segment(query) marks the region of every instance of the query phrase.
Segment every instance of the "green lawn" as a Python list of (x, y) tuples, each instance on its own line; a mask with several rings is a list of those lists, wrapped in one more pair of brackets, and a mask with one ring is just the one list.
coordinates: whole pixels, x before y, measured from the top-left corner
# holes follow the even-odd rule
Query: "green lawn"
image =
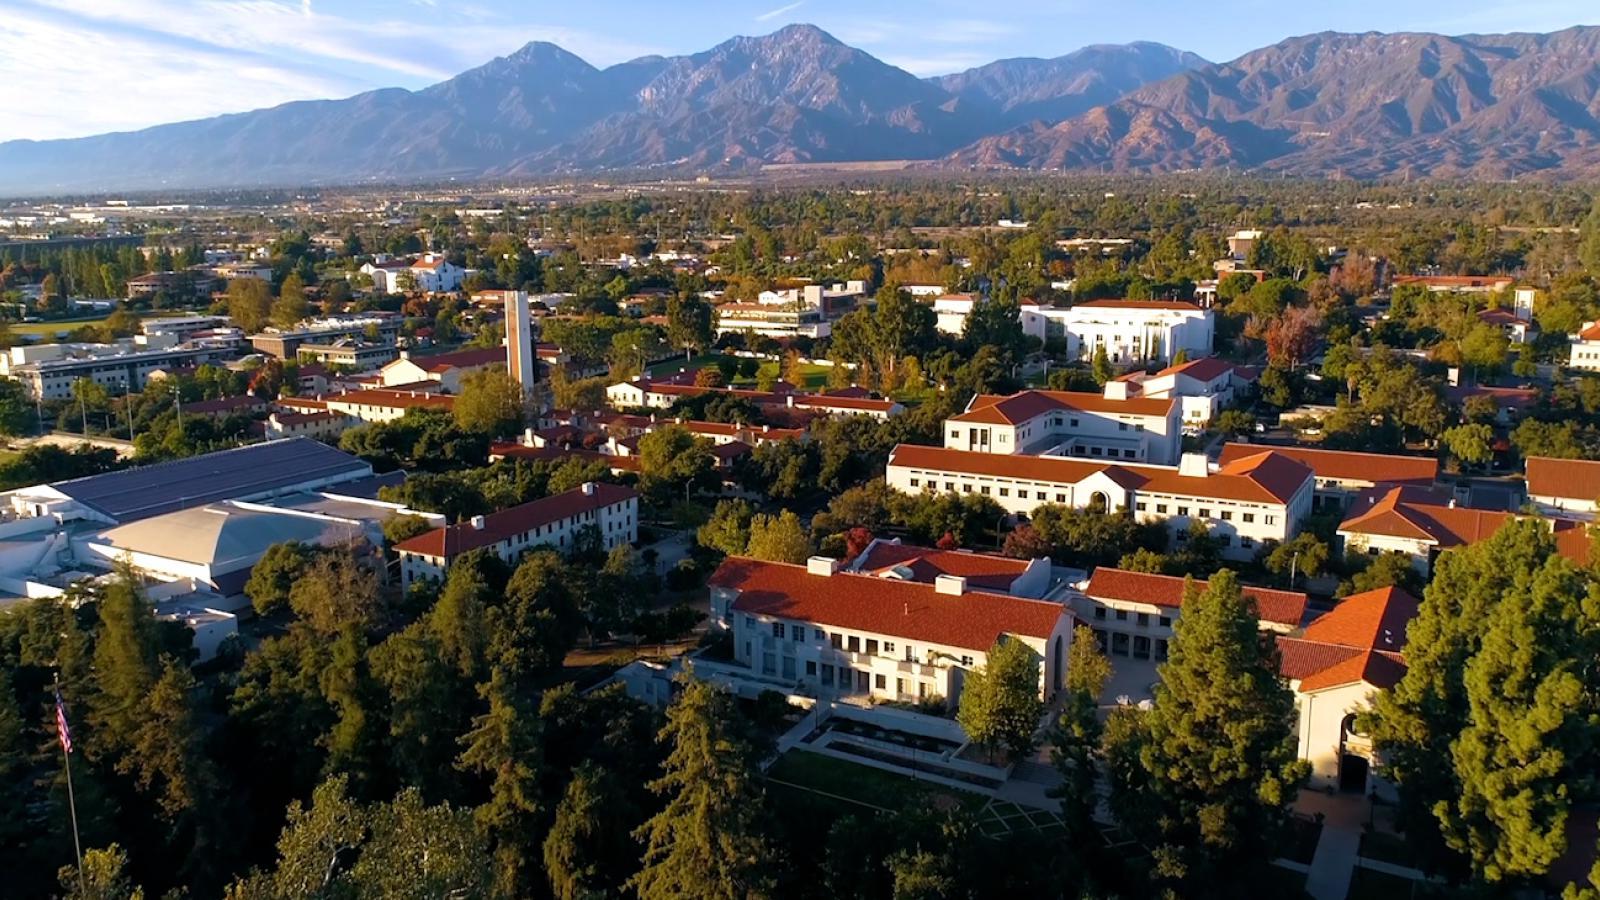
[(26, 334), (52, 336), (60, 332), (68, 332), (87, 325), (101, 325), (107, 320), (108, 316), (100, 316), (94, 318), (50, 321), (29, 323), (9, 323), (9, 329), (12, 334)]
[(814, 796), (820, 794), (844, 807), (859, 807), (863, 805), (885, 810), (899, 810), (927, 800), (942, 804), (951, 803), (976, 809), (982, 805), (984, 798), (973, 793), (913, 779), (890, 772), (803, 750), (791, 750), (778, 759), (768, 771), (768, 778), (775, 787), (790, 790), (806, 790)]

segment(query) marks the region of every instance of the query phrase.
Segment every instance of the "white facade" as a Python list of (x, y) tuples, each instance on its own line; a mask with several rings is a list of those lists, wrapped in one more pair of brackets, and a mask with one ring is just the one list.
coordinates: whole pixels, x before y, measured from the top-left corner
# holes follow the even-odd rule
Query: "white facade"
[(1060, 337), (1067, 341), (1067, 356), (1088, 359), (1102, 346), (1113, 364), (1167, 362), (1181, 349), (1192, 358), (1212, 355), (1215, 314), (1194, 304), (1174, 301), (1122, 301), (1108, 300), (1083, 303), (1067, 309), (1041, 307), (1023, 312), (1023, 331), (1042, 340)]
[(1180, 406), (1173, 400), (1128, 397), (1126, 383), (1109, 382), (1106, 395), (1049, 391), (1026, 391), (1003, 398), (981, 395), (970, 401), (967, 410), (946, 420), (943, 441), (946, 448), (986, 453), (1038, 455), (1145, 462), (1160, 465), (1176, 464), (1181, 450)]
[(465, 270), (448, 262), (441, 254), (425, 253), (407, 265), (396, 265), (385, 262), (363, 264), (360, 271), (372, 277), (375, 289), (383, 293), (399, 293), (403, 291), (401, 273), (409, 273), (417, 291), (428, 292), (448, 292), (458, 290), (465, 275)]
[[(989, 497), (1010, 514), (1026, 515), (1045, 504), (1101, 509), (1107, 512), (1130, 511), (1140, 520), (1165, 523), (1172, 543), (1182, 545), (1192, 522), (1203, 522), (1221, 545), (1224, 557), (1250, 560), (1265, 541), (1283, 542), (1294, 536), (1312, 507), (1313, 481), (1309, 468), (1274, 454), (1269, 477), (1257, 480), (1244, 465), (1232, 471), (1208, 472), (1203, 457), (1186, 457), (1181, 467), (1163, 467), (1048, 457), (1003, 456), (902, 445), (892, 453), (884, 476), (889, 486), (904, 492), (963, 493)], [(1268, 481), (1285, 494), (1276, 496), (1262, 483)]]

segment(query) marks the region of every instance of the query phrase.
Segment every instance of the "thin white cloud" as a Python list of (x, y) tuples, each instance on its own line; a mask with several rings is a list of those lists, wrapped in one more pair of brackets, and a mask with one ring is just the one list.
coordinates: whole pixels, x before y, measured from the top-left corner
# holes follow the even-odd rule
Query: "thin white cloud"
[(804, 5), (805, 0), (796, 0), (796, 1), (780, 7), (755, 16), (755, 21), (760, 22), (766, 22), (779, 17), (795, 10)]

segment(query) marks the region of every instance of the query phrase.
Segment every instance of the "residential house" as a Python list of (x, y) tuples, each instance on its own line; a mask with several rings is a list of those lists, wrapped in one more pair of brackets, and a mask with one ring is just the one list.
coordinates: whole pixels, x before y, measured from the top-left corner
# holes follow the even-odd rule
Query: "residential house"
[(1019, 640), (1032, 650), (1040, 664), (1040, 693), (1048, 700), (1063, 686), (1073, 623), (1072, 613), (1062, 603), (973, 590), (963, 576), (938, 574), (932, 584), (849, 572), (835, 559), (813, 556), (804, 566), (730, 556), (709, 579), (712, 621), (732, 634), (734, 660), (761, 677), (823, 696), (852, 696), (912, 702), (943, 698), (953, 706), (958, 704), (965, 675), (986, 665), (988, 653), (1000, 640)]
[(389, 259), (381, 256), (375, 261), (364, 264), (360, 271), (372, 277), (375, 291), (390, 294), (405, 292), (408, 275), (413, 290), (430, 293), (439, 292), (449, 292), (458, 290), (465, 275), (465, 270), (449, 262), (443, 255), (429, 252), (408, 260)]
[(1600, 321), (1585, 323), (1576, 336), (1572, 338), (1569, 354), (1568, 367), (1588, 371), (1600, 371)]

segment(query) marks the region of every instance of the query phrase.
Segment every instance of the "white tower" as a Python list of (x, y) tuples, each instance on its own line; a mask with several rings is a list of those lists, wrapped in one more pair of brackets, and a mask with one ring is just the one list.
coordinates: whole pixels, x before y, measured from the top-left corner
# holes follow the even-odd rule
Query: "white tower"
[(537, 379), (537, 348), (533, 339), (528, 293), (521, 291), (507, 292), (505, 303), (505, 326), (508, 372), (522, 387), (525, 395), (532, 395)]

